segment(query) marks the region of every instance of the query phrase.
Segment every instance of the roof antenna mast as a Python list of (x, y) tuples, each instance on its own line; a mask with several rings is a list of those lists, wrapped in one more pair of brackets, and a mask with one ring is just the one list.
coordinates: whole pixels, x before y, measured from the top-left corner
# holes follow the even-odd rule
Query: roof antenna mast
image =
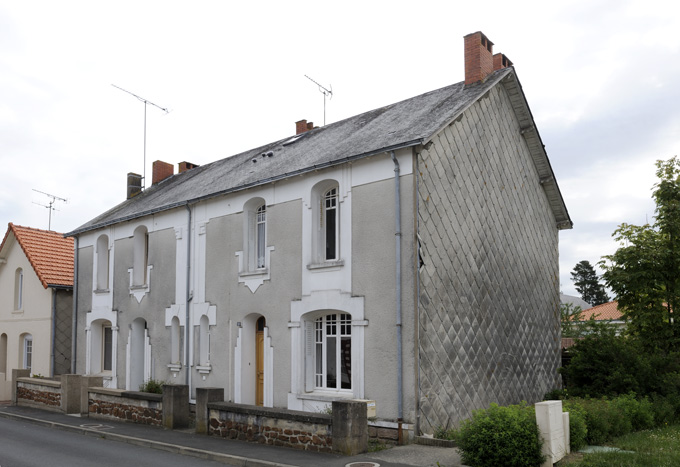
[(133, 96), (139, 100), (144, 103), (144, 164), (143, 173), (144, 187), (146, 184), (146, 122), (147, 108), (147, 104), (150, 104), (158, 108), (168, 114), (169, 110), (158, 105), (148, 100), (133, 93), (111, 83), (112, 86)]
[(319, 91), (324, 95), (324, 127), (326, 124), (326, 97), (330, 96), (330, 99), (332, 99), (333, 92), (332, 89), (332, 84), (330, 90), (326, 88), (314, 80), (310, 77), (306, 75), (303, 75), (311, 81), (318, 86)]
[(63, 198), (47, 193), (34, 189), (32, 190), (36, 192), (40, 193), (49, 197), (51, 201), (47, 204), (43, 204), (35, 202), (32, 203), (37, 205), (42, 206), (49, 209), (49, 215), (48, 230), (52, 231), (51, 230), (51, 219), (52, 211), (55, 210), (54, 203), (57, 201), (61, 201), (65, 203), (69, 203), (67, 199)]

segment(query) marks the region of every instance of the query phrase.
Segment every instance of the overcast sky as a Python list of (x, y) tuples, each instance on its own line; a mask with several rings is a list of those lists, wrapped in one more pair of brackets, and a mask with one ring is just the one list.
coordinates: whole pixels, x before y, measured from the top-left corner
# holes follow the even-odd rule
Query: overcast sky
[(294, 122), (303, 118), (322, 126), (324, 119), (324, 97), (306, 75), (334, 91), (326, 106), (327, 124), (463, 80), (463, 35), (480, 30), (514, 63), (575, 227), (560, 233), (560, 279), (562, 292), (576, 295), (569, 273), (579, 260), (597, 261), (618, 247), (610, 236), (619, 223), (643, 224), (655, 215), (651, 196), (656, 159), (668, 159), (680, 152), (680, 17), (670, 1), (648, 0), (470, 2), (454, 1), (231, 2), (223, 1), (0, 1), (0, 228), (4, 234), (8, 222), (47, 230), (50, 199), (34, 189), (69, 200), (55, 203), (51, 228), (66, 233), (124, 200), (127, 172), (144, 172), (144, 103), (110, 85), (114, 84), (170, 111), (147, 105), (146, 177), (151, 178), (151, 162), (159, 159), (175, 164), (185, 160), (202, 165), (294, 134)]

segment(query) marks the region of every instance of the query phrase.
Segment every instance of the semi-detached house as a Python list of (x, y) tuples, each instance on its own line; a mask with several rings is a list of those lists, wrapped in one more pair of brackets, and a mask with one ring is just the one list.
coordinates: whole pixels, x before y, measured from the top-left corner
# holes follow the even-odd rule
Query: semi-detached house
[(492, 43), (480, 32), (465, 36), (466, 81), (318, 128), (302, 120), (294, 136), (202, 166), (182, 162), (176, 175), (171, 164), (155, 162), (152, 186), (141, 192), (139, 175), (129, 174), (129, 199), (68, 234), (76, 239), (77, 285), (77, 373), (102, 375), (108, 386), (135, 390), (148, 378), (189, 385), (192, 400), (198, 387), (222, 387), (231, 402), (319, 412), (336, 398), (376, 400), (378, 422), (388, 427), (402, 421), (407, 430), (429, 432), (439, 425), (453, 424), (490, 402), (509, 403), (537, 400), (558, 383), (560, 357), (558, 231), (573, 226), (514, 68), (505, 55), (492, 53)]

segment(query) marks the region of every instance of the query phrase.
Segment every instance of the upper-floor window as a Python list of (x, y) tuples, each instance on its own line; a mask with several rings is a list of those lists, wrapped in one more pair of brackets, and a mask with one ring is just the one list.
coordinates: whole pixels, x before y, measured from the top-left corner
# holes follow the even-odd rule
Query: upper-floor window
[(14, 301), (14, 310), (21, 310), (23, 307), (23, 284), (24, 276), (22, 268), (18, 268), (15, 273), (15, 278)]
[(324, 260), (338, 260), (337, 242), (338, 236), (338, 198), (337, 187), (334, 187), (325, 193), (322, 201), (323, 205), (322, 209), (321, 224), (320, 226), (324, 240), (325, 254)]
[(312, 265), (321, 266), (330, 264), (335, 265), (341, 264), (340, 231), (340, 200), (338, 183), (334, 180), (325, 180), (315, 185), (312, 191), (311, 201), (312, 211)]
[(96, 290), (108, 290), (109, 286), (109, 261), (110, 257), (109, 246), (109, 240), (107, 235), (100, 235), (97, 240), (96, 245)]
[(265, 267), (266, 234), (266, 207), (263, 203), (256, 211), (256, 227), (255, 231), (256, 255), (256, 268), (260, 269)]
[(142, 286), (147, 284), (148, 249), (148, 243), (149, 237), (147, 229), (145, 226), (140, 226), (135, 229), (133, 236), (133, 259), (132, 286)]

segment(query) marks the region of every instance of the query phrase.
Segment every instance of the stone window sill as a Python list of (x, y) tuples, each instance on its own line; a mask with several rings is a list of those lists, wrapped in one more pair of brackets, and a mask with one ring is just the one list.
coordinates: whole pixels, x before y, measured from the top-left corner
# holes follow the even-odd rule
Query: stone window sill
[(331, 261), (327, 261), (322, 263), (314, 263), (307, 265), (307, 269), (311, 271), (312, 270), (319, 270), (337, 268), (344, 266), (344, 260), (340, 259), (340, 260)]

